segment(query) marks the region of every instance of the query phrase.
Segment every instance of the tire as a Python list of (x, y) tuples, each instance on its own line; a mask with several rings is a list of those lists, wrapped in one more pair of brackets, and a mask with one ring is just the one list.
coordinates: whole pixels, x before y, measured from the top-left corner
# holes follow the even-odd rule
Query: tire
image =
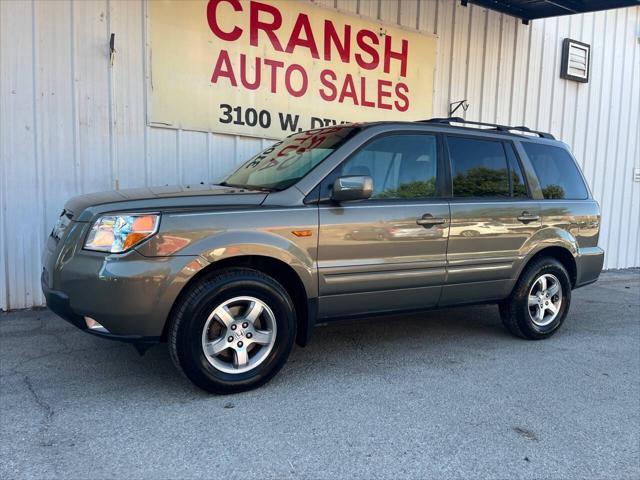
[[(249, 390), (263, 385), (276, 375), (286, 361), (292, 349), (296, 334), (296, 315), (292, 300), (283, 286), (271, 277), (259, 271), (248, 268), (229, 268), (217, 272), (198, 281), (179, 299), (173, 311), (168, 332), (168, 344), (171, 357), (178, 370), (197, 386), (209, 392), (220, 394), (228, 394)], [(252, 320), (251, 310), (255, 306), (257, 312)]]
[[(525, 339), (534, 340), (546, 339), (554, 334), (560, 327), (564, 321), (569, 310), (571, 299), (571, 284), (568, 273), (562, 264), (553, 258), (549, 257), (542, 257), (527, 265), (517, 282), (510, 296), (504, 301), (499, 304), (501, 318), (506, 329), (514, 335)], [(559, 287), (557, 293), (553, 295), (555, 289), (554, 284), (556, 280)], [(555, 316), (553, 311), (551, 307), (555, 308)], [(546, 291), (542, 288), (546, 284)], [(542, 283), (541, 278), (546, 280)]]

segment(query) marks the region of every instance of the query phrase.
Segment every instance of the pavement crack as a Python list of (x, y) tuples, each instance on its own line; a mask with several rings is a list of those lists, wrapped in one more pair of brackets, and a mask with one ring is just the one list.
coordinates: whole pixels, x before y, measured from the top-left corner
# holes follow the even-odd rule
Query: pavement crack
[(511, 428), (517, 433), (524, 438), (528, 440), (534, 441), (538, 441), (539, 439), (535, 432), (529, 429), (523, 427), (515, 426)]
[(35, 402), (42, 411), (45, 416), (42, 427), (42, 433), (45, 434), (47, 433), (51, 420), (55, 413), (53, 408), (37, 393), (29, 376), (24, 376), (24, 382), (28, 390), (31, 394)]

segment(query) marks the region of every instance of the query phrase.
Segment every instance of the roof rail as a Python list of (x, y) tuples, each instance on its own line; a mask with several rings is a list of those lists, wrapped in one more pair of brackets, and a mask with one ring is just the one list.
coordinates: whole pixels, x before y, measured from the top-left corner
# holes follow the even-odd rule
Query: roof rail
[(433, 118), (425, 120), (420, 120), (421, 123), (429, 123), (449, 125), (453, 123), (458, 123), (481, 126), (484, 127), (489, 127), (488, 130), (494, 130), (507, 133), (514, 131), (538, 135), (539, 137), (549, 139), (556, 139), (553, 135), (549, 133), (533, 130), (523, 126), (509, 126), (497, 124), (481, 122), (471, 121), (466, 120), (460, 117), (449, 117), (445, 118)]

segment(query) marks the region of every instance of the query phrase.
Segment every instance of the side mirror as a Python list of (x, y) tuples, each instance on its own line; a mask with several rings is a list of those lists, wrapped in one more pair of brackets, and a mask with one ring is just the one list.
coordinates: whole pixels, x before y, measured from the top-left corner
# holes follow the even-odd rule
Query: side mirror
[(369, 176), (344, 176), (335, 180), (333, 186), (331, 200), (338, 202), (364, 200), (370, 198), (373, 192), (373, 179)]

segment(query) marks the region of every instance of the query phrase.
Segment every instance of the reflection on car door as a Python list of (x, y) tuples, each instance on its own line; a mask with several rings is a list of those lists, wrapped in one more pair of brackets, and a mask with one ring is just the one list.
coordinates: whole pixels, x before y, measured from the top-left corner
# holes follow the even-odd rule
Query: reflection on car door
[[(395, 134), (376, 138), (344, 162), (337, 175), (368, 175), (374, 179), (374, 192), (370, 200), (322, 205), (319, 212), (320, 226), (318, 256), (320, 303), (320, 317), (330, 317), (336, 315), (363, 314), (390, 310), (417, 309), (437, 305), (446, 273), (446, 249), (449, 225), (449, 207), (447, 201), (439, 200), (437, 176), (439, 169), (437, 136), (421, 134)], [(330, 185), (323, 185), (322, 189), (329, 189)]]
[(444, 305), (502, 298), (509, 293), (518, 264), (517, 259), (522, 256), (525, 244), (541, 226), (539, 202), (530, 198), (514, 148), (510, 142), (455, 136), (447, 136), (447, 143), (451, 169), (453, 197), (451, 201), (451, 224), (447, 256), (448, 262), (448, 272), (440, 303)]

